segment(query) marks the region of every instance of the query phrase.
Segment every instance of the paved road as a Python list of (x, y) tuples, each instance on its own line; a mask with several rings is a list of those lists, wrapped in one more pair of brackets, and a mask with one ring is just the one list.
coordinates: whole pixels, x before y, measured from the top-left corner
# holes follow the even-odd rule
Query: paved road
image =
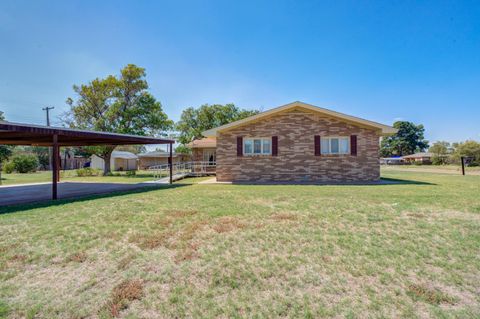
[[(131, 184), (109, 183), (62, 182), (58, 184), (58, 198), (72, 198), (83, 197), (96, 194), (102, 194), (121, 191), (127, 191), (147, 187), (154, 187), (160, 185), (157, 183), (145, 183)], [(52, 187), (50, 183), (43, 184), (16, 185), (0, 187), (0, 206), (38, 202), (50, 200)]]

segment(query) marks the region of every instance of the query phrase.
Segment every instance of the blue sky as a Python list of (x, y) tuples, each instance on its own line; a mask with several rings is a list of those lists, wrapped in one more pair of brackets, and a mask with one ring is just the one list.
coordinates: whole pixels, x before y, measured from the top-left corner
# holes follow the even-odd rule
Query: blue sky
[(387, 124), (402, 119), (425, 124), (427, 139), (455, 141), (469, 139), (480, 140), (480, 1), (176, 1), (18, 1), (2, 0), (0, 4), (0, 108), (11, 121), (45, 123), (43, 106), (55, 106), (54, 116), (67, 109), (65, 98), (73, 96), (72, 85), (85, 83), (94, 78), (116, 73), (126, 64), (133, 63), (146, 68), (151, 91), (162, 102), (166, 113), (176, 121), (184, 108), (209, 103), (234, 103), (241, 107), (267, 109), (297, 100)]

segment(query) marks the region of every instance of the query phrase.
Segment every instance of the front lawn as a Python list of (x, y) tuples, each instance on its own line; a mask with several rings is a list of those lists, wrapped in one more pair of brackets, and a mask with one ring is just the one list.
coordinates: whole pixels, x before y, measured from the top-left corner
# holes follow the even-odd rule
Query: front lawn
[(478, 318), (480, 313), (480, 177), (392, 171), (384, 173), (384, 177), (405, 180), (400, 184), (373, 186), (266, 186), (187, 184), (188, 180), (160, 189), (72, 202), (64, 201), (49, 205), (0, 208), (0, 261), (0, 317), (55, 318), (112, 317), (132, 318), (293, 317), (311, 318), (326, 317), (405, 317), (410, 318), (441, 317)]

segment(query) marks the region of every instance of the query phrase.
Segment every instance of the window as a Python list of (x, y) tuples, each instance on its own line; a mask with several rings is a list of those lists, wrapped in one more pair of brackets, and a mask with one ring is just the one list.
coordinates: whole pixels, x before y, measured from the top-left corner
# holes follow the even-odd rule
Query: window
[(350, 152), (350, 138), (348, 137), (321, 137), (321, 154), (326, 154), (324, 155), (333, 154), (349, 154)]
[(270, 155), (271, 153), (271, 138), (245, 138), (244, 141), (244, 155)]

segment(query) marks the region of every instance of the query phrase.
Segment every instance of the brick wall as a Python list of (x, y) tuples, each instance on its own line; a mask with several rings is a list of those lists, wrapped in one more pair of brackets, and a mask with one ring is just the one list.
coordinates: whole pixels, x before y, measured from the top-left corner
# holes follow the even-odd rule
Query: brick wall
[[(379, 154), (379, 138), (376, 131), (356, 126), (345, 122), (303, 109), (295, 109), (218, 134), (217, 139), (217, 181), (246, 182), (305, 182), (309, 183), (336, 182), (351, 182), (374, 181), (379, 179), (380, 175)], [(344, 136), (357, 135), (357, 156), (347, 155), (329, 155), (315, 156), (314, 141), (315, 134), (323, 137), (332, 136)], [(237, 157), (237, 136), (245, 138), (278, 136), (278, 156), (263, 155)]]

